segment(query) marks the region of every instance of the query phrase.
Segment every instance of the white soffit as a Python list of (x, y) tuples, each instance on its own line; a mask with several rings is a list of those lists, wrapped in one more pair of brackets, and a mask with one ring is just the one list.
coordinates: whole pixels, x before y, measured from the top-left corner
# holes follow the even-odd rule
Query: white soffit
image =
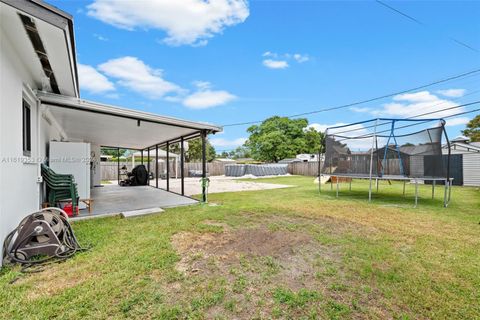
[(37, 88), (42, 90), (42, 80), (45, 75), (38, 57), (28, 36), (22, 23), (19, 13), (28, 16), (34, 20), (40, 37), (44, 46), (59, 87), (60, 91), (63, 95), (76, 96), (75, 87), (75, 79), (72, 73), (72, 68), (70, 56), (72, 54), (68, 44), (70, 40), (68, 34), (65, 30), (30, 15), (7, 4), (0, 1), (0, 26), (3, 33), (8, 39), (16, 53), (22, 62), (22, 64), (33, 79)]
[[(41, 88), (41, 80), (44, 73), (41, 65), (30, 41), (16, 9), (0, 1), (0, 28), (3, 35), (7, 38), (9, 43), (2, 43), (2, 45), (12, 46), (11, 47), (21, 61), (25, 71), (33, 80), (37, 87)], [(24, 70), (19, 70), (20, 72)]]
[(103, 146), (119, 147), (139, 150), (185, 136), (193, 135), (204, 129), (210, 133), (221, 132), (221, 128), (214, 125), (161, 116), (134, 110), (119, 108), (96, 103), (74, 98), (38, 92), (37, 94), (44, 106), (46, 106), (55, 119), (62, 128), (70, 141), (81, 141), (94, 143)]

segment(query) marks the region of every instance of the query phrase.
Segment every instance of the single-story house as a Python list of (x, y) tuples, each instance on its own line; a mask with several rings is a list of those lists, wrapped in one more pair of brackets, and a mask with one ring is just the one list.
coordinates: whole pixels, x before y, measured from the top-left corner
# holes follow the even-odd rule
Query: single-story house
[(303, 162), (314, 162), (318, 161), (318, 153), (316, 154), (300, 154), (296, 155), (296, 159), (298, 159)]
[[(90, 150), (89, 159), (84, 161), (85, 171), (100, 165), (100, 147), (110, 147), (149, 151), (155, 155), (155, 151), (172, 143), (182, 143), (190, 139), (201, 137), (205, 154), (206, 136), (222, 131), (221, 127), (205, 123), (184, 120), (82, 100), (79, 93), (79, 88), (73, 22), (72, 16), (42, 1), (36, 0), (0, 0), (0, 150), (0, 240), (2, 244), (6, 236), (27, 214), (37, 211), (45, 200), (45, 188), (41, 173), (41, 164), (48, 162), (53, 141), (84, 144)], [(151, 197), (178, 197), (168, 203), (173, 205), (182, 199), (183, 187), (179, 195), (146, 186)], [(134, 187), (122, 189), (122, 200), (131, 206), (142, 201), (129, 201), (129, 192), (135, 192), (135, 198), (143, 195)], [(85, 183), (92, 186), (100, 183), (98, 172), (88, 171), (90, 178)], [(206, 176), (206, 161), (204, 156), (203, 172)]]
[[(462, 185), (467, 186), (480, 186), (480, 142), (470, 142), (468, 138), (460, 136), (450, 141), (451, 162), (453, 163), (453, 169), (457, 169), (459, 178), (462, 180)], [(444, 145), (442, 150), (443, 154), (448, 154), (448, 146)]]
[(302, 160), (295, 158), (287, 158), (283, 159), (277, 162), (280, 164), (284, 164), (295, 163), (303, 162)]

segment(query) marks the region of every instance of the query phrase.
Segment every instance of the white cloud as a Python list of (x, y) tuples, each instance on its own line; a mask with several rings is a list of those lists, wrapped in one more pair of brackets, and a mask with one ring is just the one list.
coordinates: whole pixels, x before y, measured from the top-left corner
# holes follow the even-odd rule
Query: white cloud
[(181, 87), (171, 82), (164, 80), (162, 70), (158, 69), (154, 69), (147, 65), (142, 61), (135, 57), (128, 56), (110, 60), (98, 66), (100, 70), (109, 76), (116, 79), (118, 84), (153, 99), (163, 98), (168, 94), (181, 94), (185, 92)]
[(282, 54), (274, 53), (276, 52), (267, 51), (262, 54), (262, 56), (264, 59), (262, 63), (266, 67), (273, 69), (283, 69), (289, 67), (289, 61), (297, 62), (298, 63), (302, 63), (306, 62), (310, 60), (309, 56), (305, 54), (301, 54), (297, 53), (293, 54), (288, 53)]
[(373, 110), (367, 107), (352, 107), (349, 109), (355, 112), (362, 113), (371, 113), (372, 111)]
[[(336, 140), (339, 140), (348, 147), (351, 151), (364, 151), (369, 150), (372, 146), (372, 137), (362, 138), (360, 136), (369, 136), (369, 130), (362, 124), (355, 124), (347, 127), (343, 127), (339, 128), (329, 129), (328, 134), (334, 134), (336, 133), (341, 136), (336, 138)], [(327, 128), (347, 125), (345, 123), (325, 124), (313, 123), (308, 126), (320, 132), (325, 132)], [(341, 137), (354, 137), (358, 137), (358, 139), (347, 139)], [(382, 138), (378, 138), (378, 144), (383, 142)]]
[(99, 40), (102, 41), (108, 41), (109, 39), (99, 34), (94, 33), (93, 36)]
[(198, 0), (184, 0), (180, 1), (164, 0), (149, 1), (117, 0), (96, 0), (88, 6), (88, 15), (114, 26), (128, 30), (143, 29), (159, 29), (165, 31), (167, 36), (163, 41), (170, 45), (203, 45), (207, 43), (208, 39), (221, 32), (226, 28), (244, 22), (249, 15), (249, 8), (246, 0), (212, 0), (208, 1)]
[(195, 86), (200, 90), (206, 90), (211, 88), (211, 83), (207, 81), (194, 81), (193, 84)]
[(80, 87), (82, 89), (95, 94), (109, 92), (115, 90), (114, 84), (106, 77), (102, 74), (98, 72), (95, 68), (89, 65), (78, 64), (78, 68)]
[[(466, 110), (462, 107), (458, 108), (453, 108), (459, 105), (457, 102), (447, 99), (439, 97), (439, 96), (428, 91), (422, 91), (418, 92), (402, 94), (394, 96), (391, 102), (383, 104), (381, 108), (355, 107), (351, 107), (350, 110), (361, 113), (368, 113), (374, 116), (390, 116), (404, 118), (414, 117), (419, 118), (438, 118), (447, 117)], [(450, 89), (442, 96), (447, 96), (448, 95), (460, 97), (466, 90), (462, 89)], [(418, 114), (432, 113), (424, 116), (417, 117)], [(439, 110), (452, 108), (449, 110), (439, 111)], [(453, 120), (447, 120), (447, 124)]]
[(467, 117), (457, 117), (455, 118), (447, 119), (446, 122), (446, 126), (454, 126), (461, 125), (465, 125), (471, 120)]
[(389, 103), (383, 105), (383, 109), (379, 111), (380, 114), (400, 117), (404, 118), (411, 117), (426, 113), (435, 112), (424, 116), (418, 117), (416, 118), (437, 118), (446, 117), (464, 111), (464, 108), (458, 108), (436, 112), (437, 111), (457, 106), (456, 102), (449, 100), (440, 98), (436, 95), (433, 94), (428, 91), (419, 91), (421, 92), (403, 94), (397, 95), (393, 97), (393, 102)]
[(446, 97), (455, 98), (463, 97), (466, 92), (466, 90), (464, 89), (448, 89), (444, 90), (439, 90), (435, 92)]
[(293, 58), (299, 63), (301, 63), (309, 61), (311, 59), (306, 55), (304, 55), (296, 53), (296, 54), (293, 55)]
[(218, 91), (207, 89), (201, 89), (187, 96), (183, 101), (183, 105), (192, 109), (204, 109), (221, 105), (225, 104), (232, 101), (238, 97), (226, 91), (222, 90), (216, 90)]
[(345, 123), (338, 123), (329, 125), (325, 124), (313, 123), (309, 125), (308, 128), (313, 128), (317, 131), (321, 132), (325, 132), (327, 128), (337, 126), (345, 125)]
[(275, 69), (284, 69), (288, 67), (289, 66), (287, 61), (283, 60), (276, 60), (270, 59), (267, 59), (263, 60), (263, 65), (268, 68)]
[[(362, 135), (367, 133), (367, 131), (362, 124), (356, 124), (354, 125), (349, 125), (348, 127), (344, 127), (331, 129), (329, 130), (328, 134), (340, 133), (344, 136), (350, 136), (348, 137)], [(348, 125), (347, 123), (343, 123), (339, 122), (340, 123), (330, 124), (325, 124), (313, 123), (308, 126), (308, 128), (313, 128), (318, 131), (323, 132), (325, 132), (327, 128), (337, 127), (342, 126)], [(353, 131), (351, 130), (356, 130), (352, 132), (345, 132), (345, 133), (342, 131)]]
[(235, 148), (244, 144), (247, 139), (248, 138), (241, 137), (243, 138), (239, 138), (231, 140), (222, 138), (213, 138), (209, 139), (210, 143), (215, 147), (228, 148)]

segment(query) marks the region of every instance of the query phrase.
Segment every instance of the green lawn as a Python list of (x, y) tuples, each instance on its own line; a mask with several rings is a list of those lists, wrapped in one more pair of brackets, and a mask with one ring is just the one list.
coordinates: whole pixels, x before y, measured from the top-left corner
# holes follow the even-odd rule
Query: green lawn
[(129, 219), (113, 217), (76, 222), (74, 229), (81, 243), (93, 248), (63, 263), (51, 265), (41, 273), (20, 275), (19, 268), (4, 268), (0, 274), (0, 319), (44, 319), (51, 318), (72, 319), (95, 318), (99, 319), (246, 318), (310, 318), (345, 319), (353, 318), (438, 319), (480, 319), (480, 190), (473, 188), (453, 188), (451, 205), (446, 209), (442, 207), (443, 188), (438, 187), (436, 199), (431, 200), (431, 187), (421, 186), (419, 208), (413, 209), (413, 186), (407, 186), (407, 198), (402, 198), (402, 184), (382, 182), (373, 202), (367, 203), (367, 182), (354, 182), (350, 193), (347, 185), (343, 185), (338, 200), (328, 187), (320, 196), (312, 177), (284, 177), (260, 181), (293, 185), (287, 189), (209, 195), (209, 201), (218, 205), (201, 205), (169, 209), (161, 214)]

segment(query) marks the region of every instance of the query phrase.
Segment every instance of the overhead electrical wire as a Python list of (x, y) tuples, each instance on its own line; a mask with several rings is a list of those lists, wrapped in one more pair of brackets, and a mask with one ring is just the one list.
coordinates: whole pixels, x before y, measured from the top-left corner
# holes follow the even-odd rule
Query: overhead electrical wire
[(377, 0), (376, 1), (376, 2), (389, 9), (397, 13), (414, 22), (420, 25), (425, 26), (426, 26), (424, 23), (417, 19), (391, 6), (381, 1)]
[[(360, 135), (356, 137), (346, 137), (339, 135), (342, 133), (351, 133), (351, 132), (363, 130), (377, 126), (377, 127), (388, 124), (391, 124), (391, 121), (380, 124), (367, 126), (333, 133), (333, 136), (341, 137), (344, 139), (336, 140), (339, 142), (351, 139), (368, 138), (374, 135), (370, 133), (364, 135)], [(406, 118), (406, 120), (437, 113), (450, 110), (473, 105), (480, 103), (480, 100), (468, 103), (454, 106), (425, 113), (419, 114)], [(475, 112), (480, 111), (480, 109), (476, 109), (446, 116), (441, 118), (445, 119), (467, 114)], [(406, 125), (397, 127), (397, 130), (400, 129), (409, 127), (423, 124), (432, 121), (431, 119), (427, 119), (424, 121), (418, 122), (411, 124)], [(237, 148), (218, 150), (216, 152), (232, 151)], [(387, 132), (388, 132), (392, 129), (386, 129), (388, 130), (378, 131), (377, 134)]]
[[(476, 69), (471, 71), (456, 75), (436, 81), (423, 85), (412, 88), (391, 93), (376, 97), (350, 103), (338, 106), (325, 108), (302, 113), (290, 115), (284, 116), (288, 118), (293, 118), (303, 116), (336, 110), (347, 108), (371, 102), (395, 96), (430, 87), (439, 84), (447, 82), (475, 74), (479, 74), (480, 69)], [(264, 120), (259, 120), (257, 121), (253, 121), (236, 123), (226, 124), (222, 127), (227, 127), (240, 126), (260, 123)]]
[[(405, 119), (410, 119), (430, 114), (445, 111), (462, 107), (472, 105), (470, 104), (475, 104), (475, 102), (473, 103), (468, 103), (464, 105), (458, 105), (451, 107), (443, 109), (433, 111), (430, 113), (426, 113), (409, 117)], [(364, 127), (349, 130), (345, 131), (336, 132), (338, 135), (338, 133), (351, 132), (362, 130), (375, 127), (376, 126), (377, 128), (384, 125), (390, 124), (390, 122), (387, 122), (376, 125), (372, 125)], [(452, 100), (457, 100), (464, 97), (475, 94), (480, 92), (480, 90), (476, 90), (476, 91), (471, 92), (459, 98)], [(435, 107), (449, 102), (451, 101), (443, 101), (439, 103), (432, 106), (430, 107)]]
[[(428, 25), (418, 19), (411, 16), (389, 5), (382, 1), (378, 0), (376, 0), (377, 3), (400, 15), (419, 25), (423, 27), (429, 27)], [(480, 51), (477, 49), (468, 44), (453, 37), (448, 37), (448, 39), (456, 43), (456, 44), (468, 49), (474, 52), (479, 53), (480, 53)]]
[[(392, 129), (387, 129), (385, 130), (379, 131), (375, 133), (369, 133), (362, 135), (349, 137), (347, 136), (339, 136), (344, 138), (336, 141), (340, 142), (345, 140), (354, 139), (360, 139), (367, 138), (371, 137), (380, 133), (388, 132)], [(474, 102), (444, 109), (445, 110), (439, 110), (418, 115), (406, 119), (406, 120), (418, 117), (432, 114), (456, 108), (477, 104), (479, 104), (480, 100)], [(475, 110), (466, 111), (442, 117), (442, 119), (446, 119), (475, 112), (480, 111), (480, 109), (473, 109)], [(425, 119), (425, 121), (418, 122), (402, 126), (396, 127), (396, 131), (400, 129), (414, 126), (424, 124), (433, 120), (431, 119)], [(347, 131), (342, 132), (344, 133), (353, 132), (354, 130), (357, 131), (357, 129)], [(333, 133), (332, 136), (338, 136), (338, 133)], [(365, 127), (360, 129), (367, 129)]]

